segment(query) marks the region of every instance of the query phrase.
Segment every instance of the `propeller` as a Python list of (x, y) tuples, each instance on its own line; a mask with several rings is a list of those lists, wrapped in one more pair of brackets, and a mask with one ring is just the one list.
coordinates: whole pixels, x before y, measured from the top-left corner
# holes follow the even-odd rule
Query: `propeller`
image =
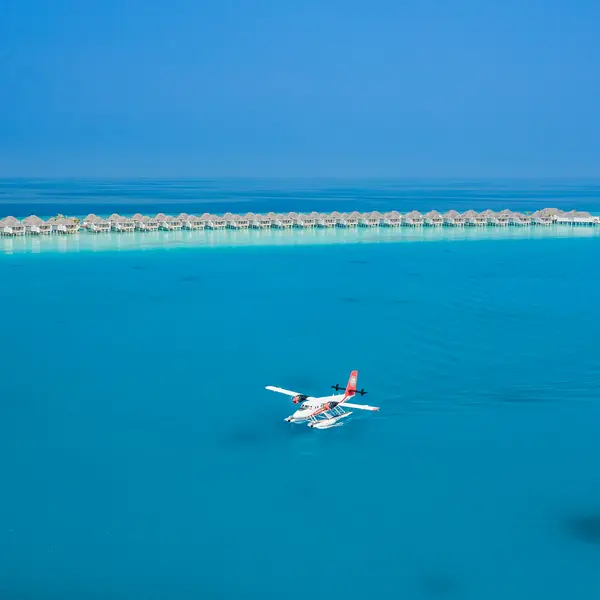
[[(337, 391), (344, 390), (347, 388), (345, 386), (341, 386), (338, 384), (331, 386), (331, 388)], [(362, 396), (368, 393), (364, 389), (359, 390), (355, 390), (354, 393)]]

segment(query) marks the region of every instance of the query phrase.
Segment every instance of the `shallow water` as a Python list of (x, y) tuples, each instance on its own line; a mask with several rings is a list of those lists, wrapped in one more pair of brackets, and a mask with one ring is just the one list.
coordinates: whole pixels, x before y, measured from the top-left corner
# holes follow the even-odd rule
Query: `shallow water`
[[(4, 490), (0, 500), (0, 589), (6, 598), (344, 598), (595, 599), (600, 596), (600, 545), (596, 531), (600, 510), (599, 454), (600, 322), (599, 238), (591, 237), (463, 241), (439, 239), (437, 244), (372, 243), (193, 247), (169, 245), (125, 252), (17, 252), (0, 256), (2, 326), (0, 443)], [(263, 390), (268, 383), (318, 395), (346, 379), (353, 367), (380, 413), (353, 415), (346, 426), (318, 432), (282, 421), (294, 409), (288, 399)]]

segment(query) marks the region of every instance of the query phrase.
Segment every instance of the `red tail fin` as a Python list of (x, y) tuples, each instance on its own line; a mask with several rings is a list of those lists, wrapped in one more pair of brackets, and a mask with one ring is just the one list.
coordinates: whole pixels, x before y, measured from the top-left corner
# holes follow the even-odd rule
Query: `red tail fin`
[(345, 394), (346, 397), (352, 396), (356, 393), (357, 385), (358, 372), (359, 371), (355, 370), (351, 372), (346, 389)]

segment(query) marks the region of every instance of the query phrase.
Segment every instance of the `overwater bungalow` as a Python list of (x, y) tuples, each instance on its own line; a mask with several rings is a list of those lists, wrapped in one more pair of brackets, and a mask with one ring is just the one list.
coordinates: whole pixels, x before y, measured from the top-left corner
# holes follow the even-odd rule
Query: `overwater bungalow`
[(462, 213), (462, 217), (464, 218), (465, 222), (465, 224), (470, 226), (474, 226), (478, 225), (478, 222), (476, 218), (479, 214), (475, 211), (473, 210), (469, 210)]
[(238, 229), (248, 229), (250, 225), (250, 221), (249, 220), (246, 216), (241, 216), (241, 215), (237, 217)]
[(93, 213), (91, 213), (82, 219), (82, 220), (81, 224), (83, 228), (89, 228), (89, 225), (99, 219), (99, 217)]
[(554, 220), (553, 216), (545, 213), (541, 210), (537, 210), (531, 215), (533, 224), (539, 226), (548, 226), (553, 224)]
[(278, 220), (279, 215), (271, 211), (266, 214), (266, 218), (270, 220), (270, 226), (272, 229), (275, 225), (275, 221)]
[(550, 217), (554, 221), (559, 217), (565, 214), (565, 211), (557, 208), (545, 208), (535, 212), (537, 212), (539, 216)]
[(172, 216), (167, 216), (162, 223), (162, 227), (164, 230), (173, 231), (181, 230), (183, 225), (181, 221), (177, 218)]
[(226, 228), (226, 222), (224, 218), (220, 216), (206, 213), (201, 216), (201, 218), (205, 223), (205, 228), (213, 230), (224, 229)]
[(290, 229), (293, 225), (293, 219), (289, 215), (285, 214), (276, 215), (276, 216), (272, 223), (272, 227), (283, 229)]
[(54, 217), (48, 220), (48, 222), (52, 226), (53, 232), (61, 234), (73, 234), (78, 232), (79, 228), (79, 223), (72, 219), (67, 218), (63, 217)]
[(336, 219), (329, 214), (325, 213), (321, 213), (317, 219), (317, 223), (318, 227), (323, 228), (332, 228), (336, 226)]
[(509, 218), (509, 224), (516, 226), (521, 226), (530, 225), (532, 220), (530, 216), (518, 212), (514, 212)]
[(176, 218), (176, 220), (180, 221), (182, 225), (182, 228), (185, 227), (185, 223), (186, 223), (190, 215), (187, 215), (189, 214), (181, 212)]
[(272, 225), (272, 221), (267, 215), (257, 214), (250, 222), (250, 227), (257, 229), (270, 229)]
[(200, 230), (204, 229), (206, 225), (204, 221), (200, 217), (193, 215), (188, 215), (187, 220), (183, 224), (184, 227), (189, 230)]
[(497, 213), (491, 210), (492, 209), (488, 209), (483, 211), (479, 214), (479, 218), (485, 220), (485, 225), (490, 226), (498, 226), (499, 224)]
[(31, 215), (22, 220), (22, 224), (25, 228), (25, 233), (37, 235), (42, 234), (46, 235), (52, 233), (52, 226), (48, 224), (39, 217), (35, 215)]
[(0, 232), (2, 235), (13, 236), (20, 236), (25, 234), (26, 228), (19, 220), (12, 216), (8, 216), (1, 220), (0, 221)]
[(465, 226), (465, 218), (459, 213), (455, 210), (450, 210), (445, 213), (442, 216), (445, 225), (450, 226)]
[(358, 224), (362, 227), (378, 227), (381, 222), (382, 216), (379, 212), (375, 211), (373, 212), (369, 212), (362, 214)]
[(107, 220), (110, 224), (112, 229), (116, 231), (117, 229), (117, 224), (122, 218), (121, 216), (115, 213), (114, 213), (109, 216)]
[(338, 222), (338, 226), (349, 228), (353, 228), (358, 226), (361, 215), (358, 211), (354, 211), (350, 213), (342, 213)]
[(403, 218), (403, 223), (408, 226), (419, 227), (423, 226), (424, 220), (423, 216), (419, 211), (414, 210), (405, 214)]
[(107, 220), (101, 218), (93, 214), (89, 214), (84, 220), (83, 223), (88, 232), (95, 233), (108, 233), (111, 229), (111, 223)]
[(338, 211), (332, 211), (334, 212), (327, 214), (330, 218), (334, 219), (334, 226), (340, 226), (340, 225), (342, 218), (342, 214)]
[(259, 215), (259, 225), (260, 229), (270, 229), (272, 226), (273, 221), (272, 220), (268, 215)]
[(141, 231), (150, 232), (154, 232), (159, 230), (160, 226), (159, 222), (156, 218), (147, 216), (143, 216), (140, 221), (136, 221), (138, 229)]
[(438, 227), (444, 225), (444, 219), (441, 213), (436, 210), (431, 210), (423, 215), (423, 218), (426, 225), (430, 226), (434, 226)]
[(484, 227), (488, 225), (488, 218), (482, 214), (478, 212), (474, 218), (476, 226), (480, 227)]
[(115, 213), (110, 216), (107, 220), (112, 230), (123, 233), (129, 233), (135, 230), (136, 223), (134, 220), (127, 217), (121, 216)]
[(310, 215), (301, 213), (296, 216), (293, 226), (297, 228), (313, 228), (316, 224), (316, 220)]
[(243, 216), (236, 214), (226, 213), (223, 218), (225, 221), (227, 228), (234, 229), (247, 229), (250, 223), (249, 219)]
[(252, 213), (248, 213), (244, 216), (247, 218), (249, 224), (249, 228), (256, 229), (260, 229), (260, 215), (259, 215)]
[(163, 213), (158, 213), (154, 218), (158, 224), (158, 228), (167, 230), (169, 229), (167, 225), (166, 226), (167, 221), (167, 217), (168, 216)]
[(496, 214), (497, 225), (501, 227), (505, 227), (509, 225), (511, 217), (513, 213), (508, 209), (504, 209)]
[(228, 212), (224, 214), (222, 218), (224, 219), (225, 223), (225, 227), (229, 229), (237, 229), (238, 227), (238, 221), (239, 215)]
[(96, 233), (109, 233), (111, 229), (111, 223), (104, 219), (98, 218), (95, 222), (91, 223), (88, 227), (88, 231)]
[(589, 226), (598, 224), (598, 219), (592, 216), (589, 212), (572, 210), (564, 213), (557, 217), (556, 222), (559, 224), (564, 224), (574, 226)]
[(132, 216), (132, 220), (134, 223), (135, 229), (138, 230), (143, 231), (147, 231), (146, 224), (144, 217), (141, 213), (137, 213)]
[(403, 218), (401, 214), (397, 211), (388, 211), (381, 216), (380, 224), (388, 227), (400, 227), (403, 223)]
[(127, 217), (123, 217), (121, 221), (119, 221), (118, 226), (118, 231), (125, 233), (130, 233), (135, 231), (135, 223), (132, 218)]

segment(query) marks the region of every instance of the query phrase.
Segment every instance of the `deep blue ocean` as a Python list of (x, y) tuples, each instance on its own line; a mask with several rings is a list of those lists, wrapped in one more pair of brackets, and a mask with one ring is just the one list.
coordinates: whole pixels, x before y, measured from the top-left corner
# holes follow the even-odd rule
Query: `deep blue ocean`
[[(600, 590), (600, 236), (589, 237), (277, 246), (159, 247), (137, 251), (0, 253), (0, 446), (2, 485), (0, 500), (0, 598), (29, 600), (346, 599), (598, 600)], [(600, 183), (503, 182), (59, 182), (5, 181), (0, 184), (1, 215), (213, 211), (398, 209), (571, 208), (600, 212)], [(353, 414), (345, 426), (321, 432), (283, 421), (295, 409), (289, 399), (264, 390), (270, 384), (324, 396), (356, 367), (367, 403), (381, 406), (380, 413)]]

